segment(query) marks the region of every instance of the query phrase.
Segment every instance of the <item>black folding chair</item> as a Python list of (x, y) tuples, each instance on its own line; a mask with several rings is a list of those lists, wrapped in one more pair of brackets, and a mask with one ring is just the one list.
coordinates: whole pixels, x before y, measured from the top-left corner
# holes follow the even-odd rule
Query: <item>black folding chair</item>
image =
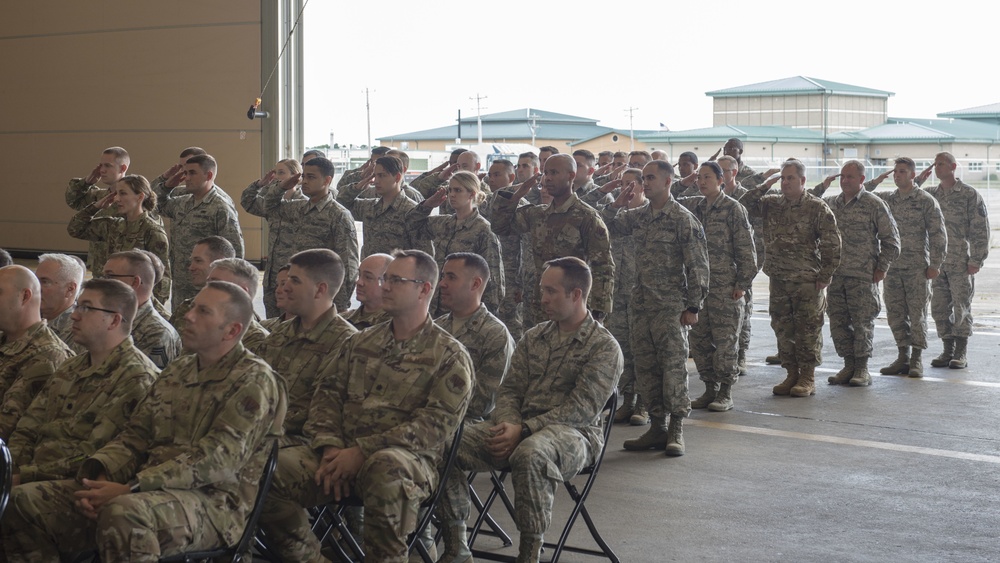
[[(349, 506), (362, 506), (361, 500), (356, 497), (350, 497), (335, 505), (324, 506), (315, 511), (313, 530), (321, 540), (337, 555), (339, 560), (346, 563), (365, 560), (363, 550), (351, 533), (344, 517), (344, 509)], [(408, 550), (411, 554), (415, 549), (425, 563), (435, 563), (420, 539), (422, 533), (431, 524), (448, 479), (456, 461), (464, 426), (459, 424), (446, 455), (438, 486), (427, 499), (421, 503), (419, 520), (415, 529), (408, 539)], [(334, 528), (338, 531), (340, 539), (351, 552), (350, 555), (331, 533)]]
[(12, 480), (13, 472), (12, 457), (8, 447), (4, 441), (0, 438), (0, 517), (1, 519), (9, 502), (12, 488)]
[[(585, 502), (596, 480), (608, 443), (618, 400), (618, 392), (614, 390), (605, 405), (603, 429), (604, 444), (596, 456), (594, 463), (582, 469), (576, 476), (587, 476), (582, 489), (578, 489), (571, 480), (564, 481), (564, 486), (575, 504), (557, 542), (544, 542), (544, 547), (552, 550), (552, 556), (548, 563), (557, 563), (563, 551), (578, 553), (606, 558), (615, 563), (620, 563), (620, 560), (599, 532), (586, 507)], [(500, 498), (513, 518), (514, 508), (506, 492), (503, 483), (509, 472), (505, 470), (498, 473), (492, 471), (490, 478), (493, 488), (483, 503), (483, 508), (473, 527), (469, 542), (471, 548), (477, 534), (487, 532), (480, 529), (496, 499)], [(578, 516), (582, 516), (594, 540), (600, 548), (600, 550), (565, 545)], [(511, 555), (476, 549), (472, 549), (474, 558), (494, 561), (513, 562), (517, 559)]]

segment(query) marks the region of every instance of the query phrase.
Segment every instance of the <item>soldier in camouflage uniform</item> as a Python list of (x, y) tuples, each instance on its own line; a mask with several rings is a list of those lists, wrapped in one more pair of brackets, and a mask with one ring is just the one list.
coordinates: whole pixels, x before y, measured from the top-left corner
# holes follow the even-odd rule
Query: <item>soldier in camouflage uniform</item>
[(935, 156), (934, 169), (939, 181), (939, 186), (927, 188), (927, 192), (937, 199), (941, 208), (948, 234), (948, 249), (940, 275), (932, 281), (931, 313), (943, 345), (943, 352), (931, 362), (933, 367), (949, 367), (953, 369), (967, 368), (967, 342), (972, 333), (973, 321), (971, 307), (974, 290), (974, 277), (981, 269), (989, 253), (990, 228), (986, 206), (980, 194), (972, 187), (955, 177), (957, 164), (954, 156), (944, 151)]
[(94, 279), (84, 283), (78, 306), (74, 312), (75, 338), (84, 349), (83, 353), (62, 363), (21, 418), (9, 440), (16, 483), (74, 478), (83, 460), (121, 432), (132, 412), (144, 397), (160, 371), (146, 356), (133, 346), (129, 331), (137, 309), (135, 293), (121, 281)]
[[(505, 295), (505, 280), (499, 239), (491, 230), (489, 221), (479, 214), (478, 206), (485, 198), (479, 178), (471, 172), (459, 171), (450, 178), (448, 188), (443, 188), (408, 212), (406, 216), (406, 225), (411, 237), (433, 241), (439, 270), (443, 270), (445, 257), (456, 252), (471, 252), (482, 256), (490, 266), (490, 278), (482, 301), (491, 312), (496, 312)], [(430, 216), (432, 210), (447, 200), (454, 214)], [(441, 314), (440, 298), (436, 295), (430, 309), (433, 314)]]
[[(270, 250), (270, 256), (276, 265), (286, 263), (294, 253), (315, 248), (328, 248), (340, 256), (345, 266), (345, 280), (334, 300), (338, 308), (346, 311), (350, 306), (358, 273), (359, 251), (354, 220), (348, 210), (335, 201), (330, 191), (334, 170), (333, 162), (318, 156), (304, 166), (302, 175), (294, 175), (283, 182), (278, 189), (271, 189), (263, 199), (266, 216), (280, 219), (289, 233), (279, 245)], [(301, 179), (302, 194), (308, 199), (298, 200), (283, 199), (282, 194), (295, 189)]]
[[(505, 298), (501, 300), (496, 315), (505, 325), (515, 339), (519, 339), (523, 332), (523, 312), (522, 251), (525, 245), (520, 235), (497, 236), (501, 247), (501, 256), (503, 265)], [(513, 184), (516, 177), (515, 165), (510, 161), (505, 159), (496, 159), (491, 165), (486, 179), (491, 191), (479, 208), (480, 214), (491, 224), (494, 220), (494, 208), (500, 192), (511, 194), (516, 190)], [(518, 205), (527, 205), (526, 201), (522, 200)]]
[[(181, 151), (178, 161), (159, 176), (151, 181), (151, 187), (156, 194), (167, 193), (177, 196), (187, 193), (186, 176), (185, 166), (189, 159), (198, 156), (203, 156), (208, 154), (202, 147), (187, 147)], [(229, 205), (235, 207), (235, 203), (221, 186), (217, 186), (220, 190), (218, 194)]]
[(11, 265), (0, 268), (0, 440), (8, 440), (20, 418), (60, 364), (74, 354), (47, 325), (40, 315), (41, 288), (38, 280), (30, 270), (18, 265)]
[[(670, 196), (674, 167), (665, 161), (652, 161), (643, 168), (642, 186), (632, 183), (625, 187), (613, 203), (601, 212), (614, 232), (635, 237), (636, 277), (629, 306), (632, 321), (630, 328), (638, 389), (647, 402), (652, 427), (638, 439), (625, 441), (624, 447), (629, 450), (665, 449), (668, 456), (681, 456), (685, 451), (682, 428), (683, 420), (690, 412), (686, 363), (688, 355), (687, 328), (696, 323), (709, 289), (709, 261), (703, 228), (696, 217)], [(624, 210), (634, 191), (642, 188), (650, 204), (640, 208)]]
[[(403, 165), (403, 180), (401, 184), (401, 193), (416, 203), (420, 203), (425, 199), (421, 192), (416, 189), (406, 182), (406, 176), (409, 166), (409, 156), (404, 152), (396, 149), (392, 149), (385, 153), (385, 156), (397, 157)], [(360, 193), (358, 197), (363, 199), (368, 198), (377, 198), (378, 194), (374, 186), (371, 185), (371, 178), (363, 178), (361, 180), (367, 187)], [(369, 163), (369, 172), (373, 172), (374, 163)], [(451, 212), (451, 209), (446, 212)]]
[(72, 255), (52, 253), (46, 253), (38, 256), (39, 264), (35, 272), (41, 288), (41, 317), (46, 320), (50, 329), (77, 354), (84, 349), (72, 341), (72, 315), (73, 307), (86, 273), (86, 265), (82, 260)]
[[(931, 280), (939, 275), (947, 252), (948, 240), (942, 211), (935, 198), (915, 184), (915, 163), (910, 157), (897, 158), (891, 171), (897, 189), (893, 191), (872, 192), (884, 200), (895, 220), (900, 233), (901, 253), (884, 279), (884, 295), (888, 321), (899, 351), (897, 359), (891, 364), (881, 369), (880, 373), (888, 375), (905, 374), (915, 377), (923, 376), (922, 352), (927, 346), (927, 325), (926, 316)], [(866, 182), (865, 188), (872, 191), (877, 184)]]
[(132, 337), (137, 348), (149, 357), (158, 368), (162, 369), (181, 353), (181, 342), (179, 334), (170, 323), (154, 310), (152, 303), (152, 289), (154, 282), (153, 264), (142, 251), (131, 250), (112, 254), (103, 269), (102, 277), (117, 279), (126, 283), (132, 287), (136, 294), (139, 305), (136, 317), (132, 323)]
[[(442, 165), (428, 173), (424, 174), (414, 180), (412, 189), (418, 192), (418, 198), (410, 197), (419, 203), (431, 197), (443, 188), (447, 188), (451, 179), (457, 172), (464, 171), (475, 175), (478, 179), (481, 167), (481, 161), (479, 156), (476, 152), (463, 149), (459, 153), (457, 149), (452, 154), (453, 162), (450, 158), (448, 166)], [(441, 215), (449, 215), (455, 212), (449, 201), (444, 201), (437, 206)], [(408, 158), (403, 160), (404, 170), (408, 165)], [(396, 151), (390, 151), (389, 156), (394, 155)], [(487, 192), (486, 187), (479, 191)]]
[[(110, 147), (104, 150), (98, 164), (86, 178), (75, 178), (70, 180), (65, 192), (65, 200), (68, 206), (76, 211), (80, 211), (112, 194), (116, 183), (125, 175), (130, 163), (130, 157), (127, 151), (121, 147)], [(93, 271), (99, 271), (110, 253), (106, 245), (99, 241), (91, 240), (88, 249), (88, 267)], [(113, 207), (107, 207), (100, 212), (100, 216), (113, 216), (117, 215), (117, 209)], [(99, 180), (103, 187), (96, 185)]]
[(275, 302), (279, 312), (278, 316), (272, 317), (264, 320), (260, 323), (262, 327), (269, 331), (273, 331), (277, 326), (290, 319), (294, 316), (286, 313), (284, 309), (286, 302), (284, 287), (287, 281), (290, 265), (286, 264), (278, 269), (276, 277)]
[(449, 477), (449, 484), (439, 505), (446, 547), (442, 561), (472, 561), (465, 535), (465, 522), (470, 514), (470, 501), (463, 471), (510, 470), (515, 495), (514, 520), (520, 534), (518, 562), (538, 562), (543, 537), (551, 522), (554, 495), (561, 482), (574, 476), (584, 467), (593, 462), (603, 443), (602, 425), (604, 404), (614, 390), (623, 367), (621, 351), (613, 336), (587, 312), (587, 299), (592, 279), (588, 266), (579, 258), (567, 257), (547, 262), (541, 277), (543, 305), (550, 319), (528, 330), (515, 349), (510, 374), (497, 391), (496, 407), (489, 420), (465, 427), (456, 465)]
[(237, 257), (243, 258), (244, 244), (236, 210), (231, 201), (224, 198), (222, 189), (214, 184), (218, 166), (215, 159), (208, 155), (200, 155), (189, 158), (183, 168), (186, 185), (186, 193), (179, 195), (174, 194), (169, 182), (159, 189), (154, 188), (157, 198), (159, 212), (165, 217), (172, 219), (170, 233), (170, 268), (173, 281), (172, 302), (174, 309), (183, 301), (195, 295), (197, 291), (191, 281), (187, 266), (187, 261), (196, 242), (208, 236), (216, 235), (225, 238), (233, 245)]
[(677, 173), (678, 178), (673, 183), (671, 187), (671, 195), (676, 199), (682, 197), (695, 197), (700, 195), (698, 183), (698, 174), (699, 162), (697, 154), (691, 151), (685, 151), (678, 156)]
[(350, 337), (322, 375), (309, 409), (305, 432), (309, 444), (288, 450), (298, 455), (298, 478), (276, 479), (260, 521), (271, 548), (282, 561), (321, 562), (320, 546), (303, 508), (340, 500), (353, 494), (364, 502), (364, 547), (367, 560), (391, 562), (407, 561), (406, 541), (416, 524), (419, 505), (439, 483), (438, 467), (443, 451), (463, 419), (472, 389), (473, 365), (464, 347), (433, 322), (427, 313), (438, 271), (433, 258), (419, 251), (400, 251), (385, 273), (385, 308), (393, 321), (377, 325)]
[(178, 360), (163, 371), (120, 435), (85, 460), (75, 480), (37, 482), (16, 487), (4, 521), (4, 546), (11, 561), (55, 561), (86, 549), (98, 549), (101, 561), (155, 562), (163, 555), (235, 544), (243, 531), (270, 446), (270, 438), (281, 432), (285, 406), (282, 383), (264, 362), (244, 349), (239, 339), (254, 310), (244, 290), (224, 282), (211, 282), (196, 298), (184, 336), (186, 348), (195, 352)]
[[(260, 283), (257, 268), (247, 261), (239, 258), (224, 258), (212, 261), (207, 277), (207, 281), (223, 281), (235, 284), (243, 289), (253, 301)], [(261, 353), (265, 339), (269, 336), (270, 332), (257, 321), (256, 314), (251, 319), (248, 327), (242, 338), (242, 343), (247, 350), (255, 354)]]
[[(192, 285), (200, 291), (206, 283), (211, 264), (216, 260), (235, 257), (235, 250), (230, 242), (222, 237), (213, 235), (199, 240), (194, 246), (190, 255), (187, 268), (189, 273)], [(178, 333), (182, 332), (186, 323), (186, 313), (193, 307), (193, 297), (181, 302), (174, 307), (174, 311), (169, 320)]]
[(755, 246), (746, 210), (735, 200), (723, 193), (723, 171), (716, 162), (706, 162), (699, 168), (698, 181), (702, 197), (681, 198), (677, 200), (696, 216), (704, 228), (707, 244), (710, 267), (710, 281), (709, 292), (697, 323), (693, 325), (690, 333), (691, 347), (700, 378), (706, 384), (706, 391), (690, 404), (693, 409), (707, 408), (718, 413), (733, 409), (732, 387), (738, 380), (739, 368), (738, 359), (739, 339), (745, 319), (745, 292), (751, 287), (758, 270)]
[(832, 384), (849, 384), (853, 386), (870, 386), (872, 381), (867, 365), (873, 349), (874, 320), (882, 308), (877, 284), (883, 280), (891, 265), (900, 253), (899, 231), (886, 203), (861, 187), (865, 177), (865, 166), (857, 160), (849, 160), (843, 166), (839, 175), (842, 195), (823, 198), (836, 217), (843, 244), (853, 251), (845, 253), (828, 289), (830, 328), (836, 351), (844, 360), (844, 368), (827, 380)]
[[(277, 270), (287, 263), (287, 257), (283, 258), (275, 255), (275, 249), (289, 247), (289, 240), (295, 231), (283, 227), (283, 220), (278, 216), (268, 215), (264, 207), (265, 196), (272, 190), (280, 190), (280, 184), (302, 171), (302, 166), (294, 158), (280, 161), (263, 177), (251, 183), (242, 193), (240, 203), (244, 210), (253, 215), (266, 218), (268, 227), (267, 257), (264, 270), (263, 285), (264, 292), (263, 301), (267, 316), (274, 316), (278, 314), (274, 295)], [(307, 200), (299, 188), (281, 192), (284, 200)]]
[[(150, 215), (156, 205), (156, 197), (145, 178), (138, 175), (125, 175), (112, 189), (112, 193), (80, 210), (71, 220), (67, 228), (69, 235), (75, 238), (103, 243), (106, 256), (120, 251), (138, 249), (152, 251), (164, 264), (169, 263), (169, 254), (167, 234), (160, 220)], [(157, 285), (154, 293), (157, 299), (164, 302), (169, 298), (171, 284), (169, 274)], [(100, 212), (110, 208), (115, 208), (115, 214), (109, 215)]]
[(574, 178), (573, 185), (573, 191), (583, 202), (596, 208), (609, 204), (613, 201), (612, 197), (606, 193), (599, 190), (593, 179), (596, 159), (591, 151), (584, 149), (573, 151), (572, 156), (577, 164), (577, 174)]
[[(322, 369), (337, 353), (343, 342), (357, 330), (339, 315), (333, 301), (344, 279), (344, 263), (338, 255), (329, 249), (313, 249), (294, 254), (290, 260), (289, 278), (285, 285), (286, 309), (294, 318), (276, 327), (264, 342), (259, 354), (286, 382), (289, 410), (285, 423), (285, 434), (281, 441), (282, 447), (307, 444), (308, 440), (303, 435), (303, 428), (318, 377)], [(279, 475), (285, 465), (283, 459), (279, 464)]]
[[(433, 245), (428, 241), (417, 241), (406, 230), (405, 219), (406, 213), (418, 204), (401, 194), (401, 186), (403, 175), (403, 164), (397, 157), (386, 156), (378, 158), (371, 174), (358, 182), (344, 187), (337, 196), (337, 201), (351, 212), (355, 220), (363, 222), (363, 245), (361, 257), (366, 257), (375, 253), (390, 253), (397, 248), (415, 248), (433, 254)], [(372, 177), (375, 181), (375, 187), (378, 198), (359, 198), (359, 194), (363, 191)]]
[[(357, 182), (364, 177), (377, 159), (389, 152), (390, 147), (379, 146), (371, 149), (371, 158), (361, 166), (350, 170), (345, 171), (339, 180), (336, 187), (336, 192), (339, 193), (341, 189), (349, 185)], [(325, 156), (321, 154), (316, 156)]]
[(744, 163), (741, 158), (744, 151), (744, 146), (742, 140), (735, 138), (729, 138), (721, 151), (723, 155), (734, 160), (737, 166), (737, 171), (735, 177), (735, 183), (748, 190), (752, 189), (766, 181), (772, 175), (779, 172), (781, 170), (772, 168), (762, 173), (757, 173), (749, 166)]
[[(515, 234), (531, 236), (532, 258), (539, 273), (545, 261), (558, 257), (575, 256), (587, 262), (593, 271), (594, 285), (589, 304), (595, 318), (600, 321), (611, 312), (614, 287), (615, 264), (610, 251), (610, 240), (607, 228), (596, 210), (580, 201), (572, 190), (572, 182), (576, 172), (576, 162), (570, 155), (553, 155), (546, 163), (543, 186), (554, 199), (549, 206), (533, 205), (518, 207), (520, 201), (541, 179), (536, 176), (521, 184), (517, 191), (508, 196), (502, 192), (495, 203), (493, 229), (500, 236)], [(527, 308), (532, 310), (531, 316), (536, 320), (546, 319), (540, 303), (541, 290), (533, 286)]]
[(359, 307), (343, 314), (344, 318), (360, 331), (390, 319), (382, 307), (382, 279), (388, 265), (393, 259), (389, 254), (373, 254), (361, 261), (358, 280), (356, 287), (356, 298), (361, 303)]
[(772, 327), (777, 337), (782, 366), (787, 370), (787, 378), (772, 390), (774, 394), (801, 397), (815, 394), (815, 368), (820, 362), (822, 340), (821, 333), (826, 302), (824, 292), (841, 261), (841, 239), (835, 216), (826, 203), (805, 191), (805, 166), (797, 160), (785, 161), (781, 171), (781, 194), (766, 194), (779, 178), (772, 178), (741, 197), (740, 202), (748, 211), (751, 218), (760, 217), (763, 221), (763, 234), (767, 257), (763, 270), (769, 278), (769, 309)]

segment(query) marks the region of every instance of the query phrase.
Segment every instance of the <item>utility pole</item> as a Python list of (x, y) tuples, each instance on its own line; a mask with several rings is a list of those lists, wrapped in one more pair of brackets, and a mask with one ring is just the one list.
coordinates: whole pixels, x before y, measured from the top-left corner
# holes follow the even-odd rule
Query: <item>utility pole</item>
[(634, 140), (633, 115), (639, 108), (630, 107), (625, 110), (628, 113), (630, 122), (630, 151), (635, 151)]
[(371, 135), (370, 112), (369, 87), (364, 90), (366, 98), (366, 107), (367, 129), (367, 146), (370, 151), (371, 147)]
[(486, 108), (482, 108), (480, 104), (481, 100), (487, 99), (487, 96), (481, 96), (477, 93), (474, 98), (471, 97), (468, 99), (476, 101), (477, 119), (478, 133), (478, 144), (482, 144), (483, 141), (482, 136), (482, 131), (481, 110)]
[(531, 145), (534, 146), (536, 141), (536, 135), (538, 127), (537, 120), (540, 116), (534, 113), (529, 113), (528, 117), (531, 121), (529, 126), (532, 136)]

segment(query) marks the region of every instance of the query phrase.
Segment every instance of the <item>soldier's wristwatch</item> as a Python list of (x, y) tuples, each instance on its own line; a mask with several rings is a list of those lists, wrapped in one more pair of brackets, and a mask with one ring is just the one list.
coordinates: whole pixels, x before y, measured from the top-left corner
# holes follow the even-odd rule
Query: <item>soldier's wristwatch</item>
[(521, 428), (520, 439), (523, 440), (530, 436), (533, 433), (528, 425), (522, 423)]

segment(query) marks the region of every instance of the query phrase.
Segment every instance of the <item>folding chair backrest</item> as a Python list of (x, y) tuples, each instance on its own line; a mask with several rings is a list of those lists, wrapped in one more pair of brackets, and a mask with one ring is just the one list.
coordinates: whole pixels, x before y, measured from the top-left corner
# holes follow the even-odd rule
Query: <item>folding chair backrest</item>
[(10, 498), (12, 486), (12, 457), (9, 449), (4, 441), (0, 439), (0, 518), (2, 518)]
[(273, 440), (270, 452), (263, 469), (253, 507), (240, 540), (236, 547), (236, 554), (242, 554), (248, 552), (256, 533), (257, 525), (260, 516), (267, 496), (272, 485), (274, 475), (276, 468), (279, 449), (277, 440)]

